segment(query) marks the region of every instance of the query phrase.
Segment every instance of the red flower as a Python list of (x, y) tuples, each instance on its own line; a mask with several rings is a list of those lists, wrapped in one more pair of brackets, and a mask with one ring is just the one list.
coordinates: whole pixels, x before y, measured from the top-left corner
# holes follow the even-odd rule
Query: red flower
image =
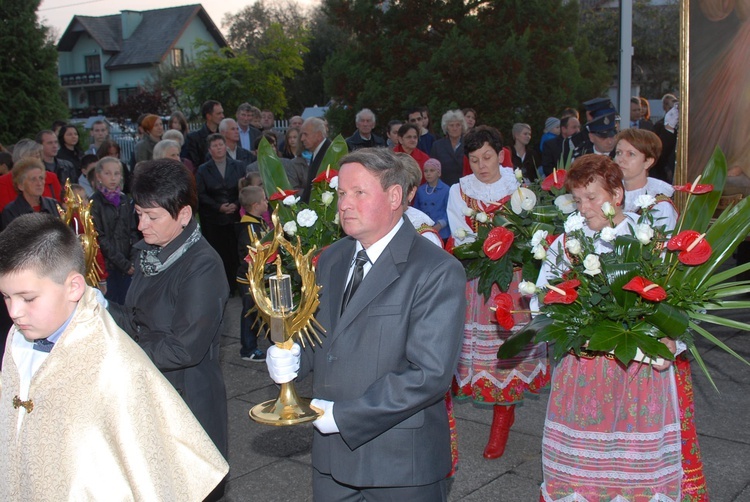
[(338, 176), (338, 171), (329, 168), (319, 174), (315, 179), (314, 177), (313, 183), (317, 183), (325, 181), (326, 182), (330, 182), (334, 176)]
[(664, 300), (668, 297), (666, 291), (660, 286), (640, 276), (636, 276), (630, 281), (622, 287), (623, 290), (632, 291), (639, 294), (643, 298), (650, 301), (659, 302)]
[(677, 185), (673, 186), (674, 190), (694, 194), (704, 194), (713, 191), (713, 185), (709, 184), (698, 184), (694, 182), (693, 184), (681, 185)]
[(550, 191), (553, 186), (558, 189), (562, 189), (563, 188), (567, 172), (564, 170), (553, 169), (553, 173), (546, 177), (541, 184), (541, 188), (546, 191)]
[(544, 304), (550, 304), (558, 303), (565, 304), (572, 304), (577, 299), (578, 294), (575, 288), (579, 287), (581, 283), (576, 279), (572, 280), (566, 281), (555, 286), (547, 285), (549, 289), (548, 293), (544, 296)]
[(453, 254), (453, 250), (455, 246), (455, 241), (454, 239), (451, 235), (446, 241), (444, 248), (448, 253)]
[(686, 230), (668, 240), (667, 247), (670, 251), (679, 251), (678, 260), (686, 265), (699, 265), (707, 261), (711, 254), (711, 249), (710, 245), (705, 239), (705, 234), (700, 234), (696, 231), (692, 230)]
[(511, 312), (513, 307), (513, 299), (511, 295), (507, 293), (499, 293), (494, 297), (493, 301), (495, 305), (493, 308), (497, 322), (506, 330), (509, 330), (514, 327), (515, 323)]
[(548, 245), (552, 245), (559, 235), (556, 235), (548, 234), (546, 238), (545, 238)]
[(300, 191), (298, 190), (285, 190), (277, 189), (279, 190), (269, 197), (269, 201), (283, 201), (287, 196), (294, 195)]
[(514, 238), (513, 232), (503, 227), (494, 227), (489, 233), (483, 245), (483, 250), (486, 256), (493, 261), (501, 258), (506, 254), (513, 242)]

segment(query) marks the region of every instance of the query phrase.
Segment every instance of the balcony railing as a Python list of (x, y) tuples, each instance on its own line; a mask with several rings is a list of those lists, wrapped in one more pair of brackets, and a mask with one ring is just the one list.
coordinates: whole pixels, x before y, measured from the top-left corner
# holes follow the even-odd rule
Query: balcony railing
[(81, 73), (77, 74), (68, 74), (60, 76), (62, 86), (73, 86), (82, 85), (101, 84), (102, 80), (102, 76), (101, 73)]

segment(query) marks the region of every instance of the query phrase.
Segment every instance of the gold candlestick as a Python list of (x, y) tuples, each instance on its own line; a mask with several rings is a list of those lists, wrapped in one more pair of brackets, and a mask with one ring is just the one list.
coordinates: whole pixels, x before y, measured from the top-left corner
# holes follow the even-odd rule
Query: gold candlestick
[[(315, 249), (310, 250), (306, 255), (302, 253), (299, 237), (295, 246), (286, 239), (275, 210), (272, 217), (274, 225), (274, 235), (272, 241), (263, 244), (255, 238), (253, 246), (249, 247), (250, 264), (248, 271), (250, 290), (254, 297), (261, 327), (266, 326), (270, 332), (271, 339), (279, 348), (292, 349), (295, 336), (304, 348), (307, 341), (312, 345), (321, 342), (317, 332), (326, 332), (315, 319), (314, 314), (319, 304), (318, 294), (320, 287), (315, 282), (314, 268), (310, 260)], [(292, 381), (281, 385), (279, 397), (254, 406), (249, 413), (251, 418), (260, 423), (279, 426), (300, 424), (314, 420), (320, 415), (310, 407), (310, 399), (298, 397)], [(281, 259), (278, 253), (281, 248), (294, 258), (296, 268), (302, 280), (300, 303), (295, 309), (290, 275), (283, 273)], [(267, 291), (264, 282), (265, 268), (270, 259), (276, 263), (276, 274), (269, 277)]]

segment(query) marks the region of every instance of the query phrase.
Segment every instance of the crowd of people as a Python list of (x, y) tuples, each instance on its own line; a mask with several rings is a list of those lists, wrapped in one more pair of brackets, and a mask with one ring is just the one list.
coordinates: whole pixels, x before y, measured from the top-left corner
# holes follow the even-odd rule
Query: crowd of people
[[(347, 236), (322, 252), (316, 273), (322, 288), (318, 320), (328, 332), (321, 348), (259, 350), (253, 316), (243, 316), (252, 306), (247, 283), (247, 246), (268, 231), (268, 205), (256, 157), (264, 137), (275, 151), (291, 184), (305, 202), (331, 142), (326, 121), (320, 118), (292, 117), (286, 130), (276, 129), (273, 114), (245, 103), (228, 119), (220, 102), (209, 100), (201, 108), (202, 127), (190, 132), (185, 116), (177, 111), (165, 121), (155, 114), (143, 114), (138, 122), (140, 135), (132, 159), (123, 159), (104, 119), (93, 122), (89, 149), (82, 151), (77, 128), (64, 123), (15, 144), (11, 155), (0, 155), (7, 172), (0, 177), (1, 228), (15, 229), (13, 222), (32, 212), (57, 214), (66, 182), (90, 200), (105, 272), (97, 301), (170, 382), (225, 459), (227, 455), (226, 394), (219, 364), (219, 330), (226, 301), (238, 291), (243, 299), (240, 358), (266, 364), (276, 384), (313, 374), (313, 405), (324, 413), (314, 422), (313, 489), (315, 500), (348, 500), (352, 495), (397, 500), (446, 500), (446, 480), (458, 466), (453, 399), (491, 408), (493, 419), (483, 457), (494, 460), (504, 454), (517, 406), (527, 394), (552, 386), (544, 432), (542, 500), (641, 500), (650, 495), (661, 500), (707, 500), (693, 418), (689, 362), (682, 354), (672, 364), (625, 367), (598, 353), (585, 357), (567, 356), (552, 369), (546, 343), (531, 343), (511, 359), (498, 360), (497, 351), (512, 333), (495, 323), (490, 298), (481, 294), (477, 279), (467, 280), (459, 261), (440, 249), (449, 239), (464, 244), (476, 238), (475, 220), (465, 217), (473, 211), (492, 215), (521, 184), (535, 181), (572, 162), (566, 184), (592, 233), (601, 229), (599, 215), (587, 210), (587, 201), (610, 201), (617, 209), (614, 219), (625, 233), (638, 194), (657, 197), (655, 209), (672, 229), (678, 217), (670, 201), (678, 116), (675, 96), (663, 98), (665, 118), (652, 125), (647, 101), (633, 97), (629, 128), (621, 124), (611, 100), (602, 97), (584, 103), (585, 120), (573, 107), (545, 120), (540, 143), (534, 143), (530, 124), (514, 123), (508, 142), (472, 108), (448, 110), (441, 116), (440, 135), (435, 136), (426, 107), (406, 109), (403, 119), (390, 120), (380, 136), (374, 112), (365, 108), (356, 113), (354, 134), (345, 139), (350, 153), (340, 161), (338, 188), (340, 224)], [(656, 400), (664, 406), (647, 424), (611, 405)], [(507, 288), (518, 308), (514, 323), (522, 325), (530, 320), (528, 300), (519, 293), (520, 268)], [(602, 404), (602, 421), (583, 421), (576, 412), (591, 398)], [(3, 285), (12, 324), (33, 345)], [(644, 460), (638, 474), (627, 470), (622, 463)], [(545, 264), (538, 280), (547, 284), (553, 269)], [(68, 314), (42, 339), (51, 337), (72, 314)], [(559, 243), (545, 263), (565, 253)], [(0, 285), (13, 268), (0, 268)], [(220, 496), (224, 486), (220, 483), (211, 496)], [(607, 451), (600, 451), (601, 441), (610, 441)]]

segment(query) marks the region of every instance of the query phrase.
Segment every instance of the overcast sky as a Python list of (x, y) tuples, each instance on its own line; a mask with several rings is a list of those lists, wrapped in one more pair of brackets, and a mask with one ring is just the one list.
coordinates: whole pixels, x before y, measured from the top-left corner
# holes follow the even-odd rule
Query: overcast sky
[[(208, 1), (170, 0), (43, 0), (38, 11), (39, 18), (45, 24), (58, 30), (58, 37), (63, 34), (74, 15), (99, 16), (117, 14), (124, 9), (140, 11), (201, 3), (219, 29), (225, 13), (237, 13), (246, 5), (252, 4), (254, 0), (214, 0)], [(299, 5), (309, 5), (317, 0), (298, 0)]]

